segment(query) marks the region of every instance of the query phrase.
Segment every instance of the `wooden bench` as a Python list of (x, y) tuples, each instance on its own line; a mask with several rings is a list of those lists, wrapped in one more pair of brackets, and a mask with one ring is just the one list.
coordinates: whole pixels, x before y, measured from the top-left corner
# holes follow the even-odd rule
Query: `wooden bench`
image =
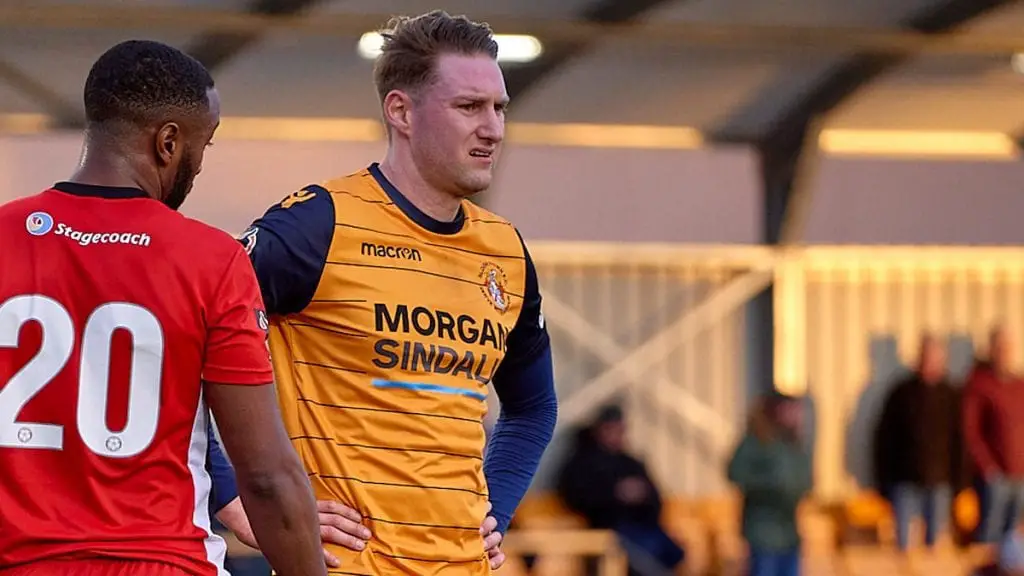
[(600, 576), (626, 576), (628, 569), (627, 559), (614, 533), (604, 530), (558, 529), (527, 529), (511, 531), (504, 540), (503, 549), (507, 556), (520, 558), (525, 555), (534, 555), (542, 560), (546, 557), (598, 557), (598, 572)]

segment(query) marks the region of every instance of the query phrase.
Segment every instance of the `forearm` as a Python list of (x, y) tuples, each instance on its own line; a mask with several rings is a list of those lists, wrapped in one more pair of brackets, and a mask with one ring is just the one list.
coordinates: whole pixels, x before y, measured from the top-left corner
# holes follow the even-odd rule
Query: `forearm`
[(258, 549), (259, 546), (253, 533), (240, 498), (236, 497), (226, 505), (220, 508), (216, 515), (218, 521), (231, 531), (240, 542), (250, 547)]
[(209, 440), (208, 451), (208, 468), (212, 480), (213, 504), (219, 520), (221, 511), (232, 503), (237, 503), (239, 507), (237, 485), (233, 467), (224, 453), (218, 441), (211, 423), (208, 427), (208, 436)]
[(545, 450), (552, 437), (557, 419), (557, 400), (554, 390), (550, 347), (545, 347), (533, 361), (517, 370), (503, 373), (501, 379), (494, 382), (502, 406), (501, 413), (490, 441), (484, 466), (492, 508), (492, 514), (498, 522), (498, 531), (505, 532), (515, 511), (528, 489)]
[(245, 475), (238, 471), (238, 484), (241, 500), (259, 548), (272, 566), (288, 575), (326, 575), (326, 568), (322, 558), (319, 525), (314, 497), (305, 473), (297, 465), (278, 469), (268, 473)]
[(514, 513), (529, 487), (552, 435), (557, 415), (557, 404), (553, 401), (528, 414), (513, 416), (503, 411), (496, 425), (488, 450), (484, 466), (492, 508), (492, 514), (498, 522), (498, 531), (504, 533)]
[(963, 436), (967, 452), (974, 464), (983, 475), (988, 476), (1000, 471), (998, 463), (991, 449), (989, 448), (982, 424), (982, 413), (984, 412), (981, 399), (972, 396), (966, 399), (963, 408)]

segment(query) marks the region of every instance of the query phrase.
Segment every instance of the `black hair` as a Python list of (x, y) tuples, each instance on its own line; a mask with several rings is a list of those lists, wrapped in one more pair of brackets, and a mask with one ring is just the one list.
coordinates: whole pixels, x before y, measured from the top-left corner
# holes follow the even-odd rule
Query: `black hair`
[(129, 124), (141, 127), (164, 119), (170, 114), (192, 114), (205, 110), (209, 104), (207, 93), (215, 85), (212, 76), (200, 62), (176, 48), (155, 41), (131, 40), (116, 45), (105, 52), (92, 66), (85, 84), (84, 101), (87, 122), (94, 126), (112, 123)]

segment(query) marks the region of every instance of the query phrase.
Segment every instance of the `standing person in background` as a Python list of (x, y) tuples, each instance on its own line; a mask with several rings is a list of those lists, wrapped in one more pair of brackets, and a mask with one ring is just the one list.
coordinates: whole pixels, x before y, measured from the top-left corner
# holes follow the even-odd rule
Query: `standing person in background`
[(926, 526), (925, 543), (930, 549), (949, 521), (952, 498), (963, 474), (960, 441), (959, 395), (947, 379), (946, 351), (942, 342), (934, 335), (926, 334), (921, 339), (918, 364), (915, 371), (895, 386), (886, 401), (878, 427), (875, 432), (874, 448), (876, 484), (881, 492), (892, 504), (897, 527), (897, 540), (900, 551), (909, 549), (909, 525), (914, 516), (923, 515)]
[(780, 394), (772, 394), (763, 400), (751, 416), (748, 430), (736, 449), (728, 465), (727, 477), (743, 495), (742, 516), (742, 535), (749, 548), (749, 576), (798, 576), (800, 572), (800, 538), (797, 527), (797, 506), (812, 487), (811, 460), (802, 443), (803, 409), (798, 399)]
[(1000, 326), (990, 332), (988, 362), (977, 365), (969, 377), (964, 391), (963, 410), (963, 432), (970, 458), (979, 475), (977, 486), (981, 516), (975, 540), (986, 543), (998, 543), (1018, 525), (1024, 505), (1024, 417), (1024, 380), (1011, 372), (1010, 341), (1007, 332)]

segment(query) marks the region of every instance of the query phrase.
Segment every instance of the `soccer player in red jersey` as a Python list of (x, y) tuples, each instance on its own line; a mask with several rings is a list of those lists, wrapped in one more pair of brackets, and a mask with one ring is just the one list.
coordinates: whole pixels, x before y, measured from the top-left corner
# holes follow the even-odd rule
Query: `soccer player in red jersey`
[(176, 49), (154, 42), (130, 41), (111, 48), (93, 65), (85, 86), (86, 140), (81, 164), (71, 179), (43, 192), (0, 206), (0, 459), (0, 576), (223, 575), (224, 542), (210, 530), (207, 458), (209, 404), (237, 473), (239, 492), (261, 549), (275, 570), (290, 575), (325, 575), (316, 508), (308, 480), (281, 424), (265, 342), (267, 325), (257, 281), (243, 248), (230, 236), (175, 212), (190, 191), (219, 120), (219, 100), (211, 77), (201, 64)]

